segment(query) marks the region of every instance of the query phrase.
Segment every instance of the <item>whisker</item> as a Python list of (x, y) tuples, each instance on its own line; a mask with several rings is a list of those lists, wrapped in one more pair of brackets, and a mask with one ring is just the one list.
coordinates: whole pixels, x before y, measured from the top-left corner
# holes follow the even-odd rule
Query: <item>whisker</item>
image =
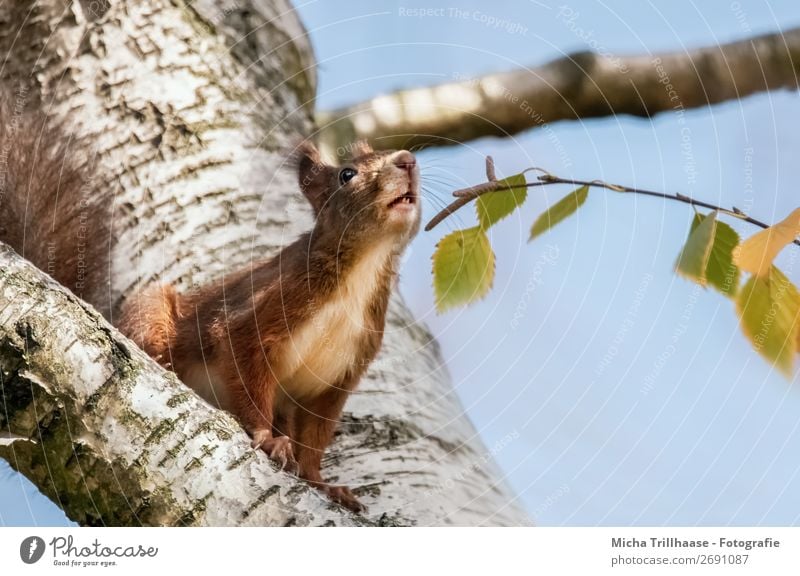
[(449, 199), (454, 191), (464, 187), (454, 183), (429, 177), (426, 177), (421, 179), (421, 183), (429, 186), (434, 191), (444, 197)]
[[(424, 187), (421, 187), (421, 192), (423, 192), (423, 199), (431, 203), (437, 211), (437, 213), (445, 209), (449, 202), (440, 198), (432, 191)], [(467, 227), (463, 217), (464, 211), (460, 211), (454, 213), (441, 224), (445, 225), (450, 231), (457, 229)]]
[(445, 176), (429, 174), (421, 175), (425, 180), (442, 184), (448, 186), (457, 187), (461, 187), (465, 186), (464, 181), (460, 179), (450, 178), (445, 177)]
[(436, 182), (451, 188), (454, 190), (461, 188), (467, 187), (471, 184), (458, 175), (457, 177), (454, 173), (442, 172), (437, 172), (424, 172), (420, 174), (423, 179)]
[(421, 167), (421, 171), (428, 172), (439, 172), (447, 174), (453, 174), (458, 172), (457, 167), (451, 165), (443, 164), (433, 164), (428, 162), (424, 162)]

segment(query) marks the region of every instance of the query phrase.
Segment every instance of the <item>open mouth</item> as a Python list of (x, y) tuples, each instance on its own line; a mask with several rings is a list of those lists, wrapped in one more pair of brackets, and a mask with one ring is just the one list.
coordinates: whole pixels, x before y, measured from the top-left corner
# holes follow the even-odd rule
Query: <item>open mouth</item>
[(415, 192), (410, 190), (404, 194), (398, 197), (393, 200), (388, 204), (388, 208), (392, 208), (396, 206), (403, 205), (412, 205), (416, 204), (417, 200), (417, 196)]

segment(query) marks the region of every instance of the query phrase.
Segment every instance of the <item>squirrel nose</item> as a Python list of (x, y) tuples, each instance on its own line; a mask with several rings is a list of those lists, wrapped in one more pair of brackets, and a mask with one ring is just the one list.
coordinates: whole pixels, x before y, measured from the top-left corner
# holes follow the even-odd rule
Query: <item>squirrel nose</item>
[(396, 153), (392, 158), (393, 163), (398, 167), (410, 171), (416, 166), (416, 160), (413, 154), (407, 151), (403, 150)]

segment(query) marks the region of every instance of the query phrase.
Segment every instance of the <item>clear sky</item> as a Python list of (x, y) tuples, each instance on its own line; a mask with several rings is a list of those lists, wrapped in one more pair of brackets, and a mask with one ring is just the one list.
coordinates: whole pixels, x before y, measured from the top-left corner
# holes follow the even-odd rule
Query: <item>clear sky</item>
[[(464, 408), (489, 446), (511, 433), (516, 437), (495, 456), (521, 503), (542, 525), (791, 525), (800, 521), (800, 393), (797, 376), (790, 383), (756, 355), (739, 331), (732, 303), (676, 277), (671, 270), (687, 233), (692, 211), (687, 206), (593, 190), (579, 214), (532, 244), (526, 243), (528, 229), (538, 213), (569, 190), (551, 188), (535, 191), (522, 211), (491, 230), (498, 261), (494, 290), (485, 300), (467, 309), (438, 316), (434, 311), (429, 260), (436, 242), (447, 230), (473, 223), (469, 210), (415, 241), (404, 266), (401, 289), (413, 311), (428, 324), (440, 342)], [(593, 48), (613, 56), (679, 50), (800, 26), (797, 0), (627, 2), (469, 1), (447, 3), (368, 1), (296, 3), (314, 42), (319, 65), (319, 109), (360, 101), (387, 91), (539, 64), (567, 53)], [(442, 200), (450, 190), (483, 181), (483, 155), (492, 154), (502, 174), (536, 164), (560, 175), (687, 193), (724, 206), (748, 206), (752, 216), (774, 223), (800, 204), (795, 171), (800, 142), (798, 94), (782, 91), (686, 113), (684, 125), (670, 112), (651, 121), (622, 117), (556, 124), (507, 139), (485, 139), (419, 153), (425, 181)], [(3, 463), (0, 469), (0, 525), (62, 524), (64, 515)], [(412, 8), (445, 8), (444, 15), (416, 18), (405, 15)], [(787, 270), (796, 254), (790, 246), (778, 261)], [(508, 23), (492, 28), (477, 13)], [(438, 204), (428, 196), (423, 209), (431, 216)], [(470, 16), (455, 19), (449, 9), (456, 6)], [(788, 276), (800, 283), (796, 268)], [(747, 235), (755, 230), (736, 224)]]

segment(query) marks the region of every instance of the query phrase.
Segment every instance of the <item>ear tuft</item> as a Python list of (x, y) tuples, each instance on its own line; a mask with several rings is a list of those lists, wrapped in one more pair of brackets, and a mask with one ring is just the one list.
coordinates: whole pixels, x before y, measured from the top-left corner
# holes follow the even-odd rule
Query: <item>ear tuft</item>
[(290, 152), (289, 157), (288, 164), (295, 169), (299, 169), (304, 164), (322, 164), (320, 153), (312, 141), (305, 139), (298, 143)]
[(365, 155), (373, 153), (373, 149), (369, 143), (365, 139), (361, 139), (354, 142), (351, 147), (351, 154), (352, 158), (356, 158)]
[(327, 174), (328, 166), (322, 161), (320, 153), (314, 144), (308, 140), (303, 140), (297, 144), (290, 154), (288, 164), (296, 170), (299, 184), (301, 191), (308, 200), (314, 210), (315, 214), (319, 213), (325, 201), (328, 191)]

